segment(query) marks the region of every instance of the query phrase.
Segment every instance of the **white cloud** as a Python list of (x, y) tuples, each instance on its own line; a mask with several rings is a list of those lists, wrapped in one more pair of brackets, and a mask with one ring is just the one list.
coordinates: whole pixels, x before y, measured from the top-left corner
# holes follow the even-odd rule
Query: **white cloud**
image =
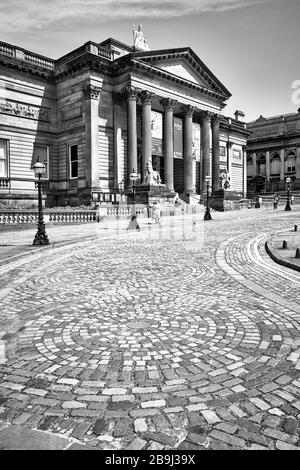
[(115, 1), (105, 0), (53, 0), (49, 2), (49, 0), (0, 0), (1, 13), (0, 20), (0, 31), (5, 32), (17, 31), (26, 32), (54, 27), (58, 29), (64, 25), (79, 24), (77, 22), (90, 23), (120, 20), (138, 21), (147, 18), (171, 18), (207, 12), (217, 12), (270, 2), (271, 0), (160, 0), (119, 0)]

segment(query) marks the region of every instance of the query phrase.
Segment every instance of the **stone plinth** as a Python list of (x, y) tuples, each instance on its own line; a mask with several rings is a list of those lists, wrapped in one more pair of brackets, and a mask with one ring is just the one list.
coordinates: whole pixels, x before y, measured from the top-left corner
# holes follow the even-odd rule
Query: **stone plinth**
[(211, 208), (217, 211), (221, 211), (221, 212), (229, 210), (239, 209), (240, 207), (238, 201), (243, 198), (243, 194), (235, 191), (231, 191), (219, 190), (218, 191), (214, 191), (210, 197), (209, 203)]
[[(175, 195), (175, 192), (168, 190), (165, 184), (157, 185), (149, 185), (145, 184), (136, 186), (135, 191), (135, 202), (138, 204), (144, 204), (149, 205), (155, 200), (160, 201), (160, 203), (172, 202), (173, 203)], [(129, 199), (128, 203), (132, 202), (132, 191), (130, 187), (126, 192)]]

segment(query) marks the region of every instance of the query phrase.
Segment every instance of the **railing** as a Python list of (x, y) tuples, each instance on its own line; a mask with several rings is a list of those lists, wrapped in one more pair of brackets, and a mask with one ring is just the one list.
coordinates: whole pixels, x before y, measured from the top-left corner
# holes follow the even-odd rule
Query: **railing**
[(20, 48), (1, 42), (0, 43), (0, 54), (1, 54), (17, 59), (30, 63), (45, 69), (52, 70), (54, 69), (54, 61), (38, 54), (35, 54)]
[(48, 59), (32, 54), (25, 52), (24, 57), (24, 59), (25, 61), (46, 69), (53, 70), (54, 68), (54, 61)]
[(9, 179), (7, 178), (0, 178), (0, 188), (9, 188)]
[(15, 48), (11, 47), (12, 46), (7, 45), (4, 43), (0, 43), (0, 53), (4, 55), (11, 56), (9, 57), (14, 57), (15, 55)]
[[(45, 223), (51, 223), (55, 224), (66, 223), (76, 223), (97, 222), (97, 210), (75, 211), (55, 211), (47, 212), (47, 210), (43, 212)], [(38, 219), (38, 211), (14, 211), (2, 210), (0, 213), (0, 224), (3, 225), (33, 224), (37, 223)]]

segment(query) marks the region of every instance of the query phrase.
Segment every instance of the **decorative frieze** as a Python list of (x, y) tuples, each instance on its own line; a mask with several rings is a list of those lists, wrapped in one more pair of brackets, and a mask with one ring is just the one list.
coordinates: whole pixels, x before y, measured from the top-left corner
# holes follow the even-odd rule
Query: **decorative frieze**
[(32, 119), (48, 122), (50, 121), (50, 113), (48, 108), (22, 104), (14, 101), (6, 100), (0, 102), (0, 113), (5, 114)]
[(92, 85), (93, 84), (85, 84), (82, 89), (85, 97), (88, 99), (98, 99), (100, 95), (101, 89), (100, 87)]

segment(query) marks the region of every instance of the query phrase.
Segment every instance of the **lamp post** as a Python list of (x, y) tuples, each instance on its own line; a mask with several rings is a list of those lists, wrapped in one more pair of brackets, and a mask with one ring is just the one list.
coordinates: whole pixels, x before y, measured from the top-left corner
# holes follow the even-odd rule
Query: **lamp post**
[(130, 179), (132, 183), (132, 199), (133, 207), (132, 212), (134, 216), (135, 214), (135, 190), (136, 188), (135, 183), (138, 178), (138, 174), (136, 173), (134, 169), (133, 169), (131, 174), (130, 175)]
[(209, 197), (209, 193), (210, 177), (207, 175), (205, 178), (207, 190), (207, 194), (206, 209), (204, 216), (204, 220), (212, 220), (211, 214), (210, 212)]
[(292, 178), (288, 177), (286, 179), (287, 186), (288, 184), (287, 189), (287, 200), (285, 208), (285, 211), (289, 211), (291, 210), (290, 199), (290, 185), (291, 179)]
[(42, 206), (42, 193), (41, 188), (42, 184), (41, 177), (45, 172), (46, 168), (45, 164), (37, 160), (33, 166), (34, 172), (38, 175), (38, 179), (37, 183), (38, 187), (38, 223), (37, 225), (38, 229), (33, 242), (33, 246), (40, 245), (49, 245), (50, 243), (47, 235), (45, 229), (45, 225), (43, 217)]

